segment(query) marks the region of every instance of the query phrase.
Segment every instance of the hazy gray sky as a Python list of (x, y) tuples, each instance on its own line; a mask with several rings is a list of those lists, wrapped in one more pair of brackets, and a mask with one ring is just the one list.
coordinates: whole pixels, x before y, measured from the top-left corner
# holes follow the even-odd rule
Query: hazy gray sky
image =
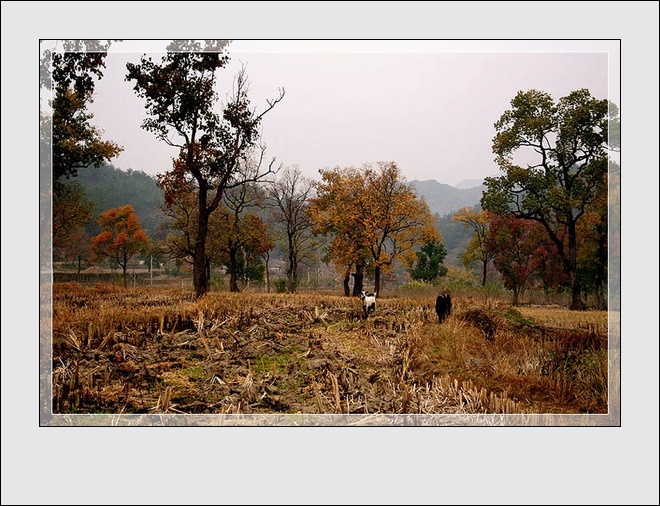
[[(298, 165), (307, 176), (318, 180), (318, 169), (383, 161), (397, 161), (407, 179), (434, 179), (447, 184), (498, 174), (492, 151), (493, 126), (519, 90), (539, 89), (558, 99), (576, 89), (587, 88), (596, 98), (609, 98), (619, 104), (619, 41), (405, 41), (262, 41), (238, 40), (228, 44), (229, 66), (218, 71), (218, 92), (222, 102), (231, 90), (233, 78), (244, 64), (251, 86), (250, 98), (254, 107), (262, 110), (268, 98), (277, 97), (279, 87), (287, 92), (283, 100), (263, 118), (263, 138), (269, 155), (285, 166)], [(142, 54), (164, 48), (168, 42), (163, 40), (116, 42), (107, 58), (105, 76), (96, 86), (96, 99), (91, 108), (95, 115), (94, 123), (105, 131), (104, 137), (125, 147), (125, 151), (111, 162), (118, 168), (140, 170), (153, 174), (169, 170), (176, 151), (139, 127), (146, 115), (143, 100), (136, 97), (129, 82), (124, 81), (127, 61), (138, 62)]]

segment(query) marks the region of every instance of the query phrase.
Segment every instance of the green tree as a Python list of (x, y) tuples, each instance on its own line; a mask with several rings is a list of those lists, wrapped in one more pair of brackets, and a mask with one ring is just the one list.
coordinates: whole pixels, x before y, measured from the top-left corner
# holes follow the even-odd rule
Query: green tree
[(220, 115), (214, 110), (219, 96), (215, 90), (217, 70), (224, 67), (230, 58), (224, 53), (227, 41), (206, 41), (204, 47), (199, 41), (175, 41), (158, 64), (144, 54), (139, 64), (128, 63), (126, 80), (134, 82), (134, 91), (144, 100), (148, 116), (141, 126), (167, 144), (180, 148), (180, 153), (172, 168), (161, 181), (165, 189), (166, 199), (191, 182), (196, 185), (198, 199), (194, 248), (193, 277), (195, 295), (198, 299), (208, 291), (208, 277), (206, 248), (210, 217), (221, 203), (226, 190), (251, 182), (262, 181), (275, 171), (273, 159), (264, 171), (261, 166), (264, 149), (255, 157), (259, 162), (255, 169), (245, 162), (253, 149), (258, 145), (262, 118), (283, 98), (285, 92), (281, 89), (278, 98), (267, 101), (267, 107), (260, 113), (252, 108), (248, 96), (249, 84), (243, 69), (236, 78), (233, 94)]
[(101, 213), (98, 220), (99, 225), (104, 231), (92, 238), (92, 250), (97, 258), (104, 256), (108, 257), (122, 268), (124, 288), (127, 286), (126, 272), (129, 260), (137, 253), (146, 251), (150, 242), (148, 237), (142, 228), (132, 206), (128, 203), (127, 205)]
[(78, 169), (89, 166), (98, 166), (118, 155), (123, 149), (114, 142), (102, 140), (102, 131), (89, 123), (93, 116), (88, 110), (88, 106), (92, 103), (96, 81), (102, 78), (107, 49), (112, 42), (64, 40), (59, 48), (46, 49), (41, 60), (40, 84), (45, 88), (52, 88), (52, 102), (42, 109), (42, 130), (50, 125), (45, 111), (49, 110), (52, 133), (41, 135), (42, 144), (45, 140), (51, 152), (42, 161), (50, 162), (52, 171), (53, 245), (67, 243), (69, 237), (76, 234), (84, 223), (77, 219), (68, 219), (73, 215), (80, 219), (82, 210), (90, 206), (79, 186), (72, 186), (64, 180), (76, 177)]
[(432, 282), (447, 274), (448, 270), (443, 264), (447, 252), (444, 246), (440, 241), (430, 240), (425, 243), (416, 254), (416, 265), (410, 266), (408, 270), (412, 278), (417, 281)]
[(93, 116), (87, 109), (94, 99), (95, 82), (103, 77), (103, 70), (110, 41), (105, 45), (97, 41), (78, 41), (64, 40), (62, 44), (62, 50), (49, 51), (49, 55), (52, 60), (52, 87), (53, 91), (52, 112), (52, 170), (54, 179), (58, 180), (63, 177), (75, 177), (78, 169), (92, 165), (97, 166), (119, 154), (124, 149), (113, 142), (101, 140), (102, 131), (89, 123)]
[[(580, 309), (584, 307), (578, 273), (578, 224), (599, 194), (606, 193), (600, 186), (607, 188), (608, 151), (608, 122), (611, 118), (608, 101), (595, 99), (587, 89), (574, 91), (555, 102), (549, 94), (535, 90), (518, 93), (511, 102), (512, 108), (506, 111), (495, 124), (496, 135), (493, 140), (493, 152), (504, 175), (486, 179), (485, 184), (487, 188), (481, 200), (482, 207), (499, 215), (512, 215), (518, 218), (536, 221), (541, 224), (556, 247), (569, 280), (572, 293), (570, 309)], [(613, 115), (618, 115), (618, 111), (612, 110)]]

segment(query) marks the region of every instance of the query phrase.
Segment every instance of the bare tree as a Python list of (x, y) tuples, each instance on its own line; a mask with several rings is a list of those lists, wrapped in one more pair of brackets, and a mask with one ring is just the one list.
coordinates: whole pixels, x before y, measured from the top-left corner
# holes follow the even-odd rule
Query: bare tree
[[(240, 272), (240, 256), (248, 245), (254, 241), (256, 235), (265, 236), (261, 227), (257, 230), (257, 223), (261, 224), (261, 220), (254, 214), (248, 214), (249, 209), (261, 206), (262, 195), (254, 183), (242, 185), (228, 190), (224, 194), (223, 202), (220, 207), (218, 219), (219, 230), (209, 230), (215, 237), (210, 240), (216, 250), (221, 253), (219, 257), (221, 263), (225, 265), (230, 275), (230, 292), (239, 292), (238, 280)], [(259, 170), (259, 164), (246, 164), (244, 174), (246, 180), (254, 179)], [(260, 243), (268, 242), (266, 237), (261, 237)], [(259, 256), (264, 252), (259, 251)]]
[(284, 237), (287, 257), (287, 267), (286, 271), (287, 283), (287, 288), (290, 293), (294, 293), (297, 289), (299, 281), (298, 276), (298, 267), (302, 260), (310, 254), (313, 248), (312, 221), (308, 212), (309, 200), (312, 195), (313, 187), (312, 181), (303, 176), (298, 166), (286, 167), (281, 176), (269, 189), (269, 195), (272, 201), (276, 219)]

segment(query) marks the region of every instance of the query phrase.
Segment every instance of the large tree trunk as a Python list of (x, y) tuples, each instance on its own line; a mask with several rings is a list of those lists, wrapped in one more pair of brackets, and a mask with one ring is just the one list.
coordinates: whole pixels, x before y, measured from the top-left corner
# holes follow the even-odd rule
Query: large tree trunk
[(356, 271), (353, 275), (354, 279), (353, 296), (359, 296), (363, 289), (364, 271), (364, 267), (361, 262), (356, 265)]
[(230, 292), (240, 292), (237, 281), (237, 272), (238, 268), (237, 251), (233, 247), (230, 251)]
[(375, 268), (375, 281), (374, 290), (376, 297), (379, 297), (380, 289), (381, 271), (381, 267), (377, 265)]
[(595, 281), (596, 287), (596, 304), (599, 309), (607, 309), (608, 305), (607, 288), (607, 275), (608, 245), (607, 222), (606, 222), (598, 227), (599, 234), (599, 238), (597, 254), (598, 260), (596, 267), (596, 277)]
[(206, 242), (208, 230), (208, 215), (206, 210), (207, 192), (205, 188), (200, 188), (198, 193), (199, 199), (199, 210), (198, 223), (193, 270), (193, 279), (195, 294), (195, 298), (201, 298), (207, 292), (208, 286), (208, 282), (206, 264), (207, 257), (205, 251)]
[(576, 230), (575, 223), (569, 223), (568, 230), (568, 272), (572, 295), (571, 303), (568, 309), (575, 310), (584, 310), (584, 305), (581, 294), (581, 286), (577, 270), (577, 251)]
[(350, 266), (349, 266), (346, 271), (343, 282), (344, 291), (344, 295), (347, 297), (351, 296), (350, 295)]
[(487, 279), (487, 266), (488, 262), (486, 261), (482, 261), (482, 282), (481, 286), (484, 287), (485, 287)]
[(297, 290), (298, 281), (297, 274), (297, 257), (293, 243), (293, 238), (289, 236), (288, 243), (288, 262), (286, 274), (287, 278), (287, 288), (289, 293), (295, 293)]
[(580, 283), (575, 272), (570, 275), (574, 278), (571, 282), (572, 288), (572, 294), (571, 303), (568, 309), (575, 310), (583, 310), (585, 307), (581, 295), (581, 290)]

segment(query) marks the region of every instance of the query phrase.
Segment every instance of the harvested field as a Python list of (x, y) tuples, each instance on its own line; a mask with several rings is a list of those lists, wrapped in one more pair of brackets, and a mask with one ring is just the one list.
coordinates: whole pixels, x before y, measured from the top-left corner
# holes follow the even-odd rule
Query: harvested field
[(497, 302), (479, 307), (457, 298), (451, 317), (439, 325), (432, 300), (421, 298), (379, 298), (374, 314), (364, 318), (359, 299), (318, 293), (282, 294), (211, 292), (197, 302), (189, 291), (141, 288), (125, 290), (111, 285), (83, 286), (65, 282), (54, 285), (52, 297), (52, 414), (205, 414), (242, 415), (291, 414), (392, 415), (415, 414), (606, 414), (608, 410), (608, 341), (606, 312), (567, 312), (559, 308), (515, 308)]

